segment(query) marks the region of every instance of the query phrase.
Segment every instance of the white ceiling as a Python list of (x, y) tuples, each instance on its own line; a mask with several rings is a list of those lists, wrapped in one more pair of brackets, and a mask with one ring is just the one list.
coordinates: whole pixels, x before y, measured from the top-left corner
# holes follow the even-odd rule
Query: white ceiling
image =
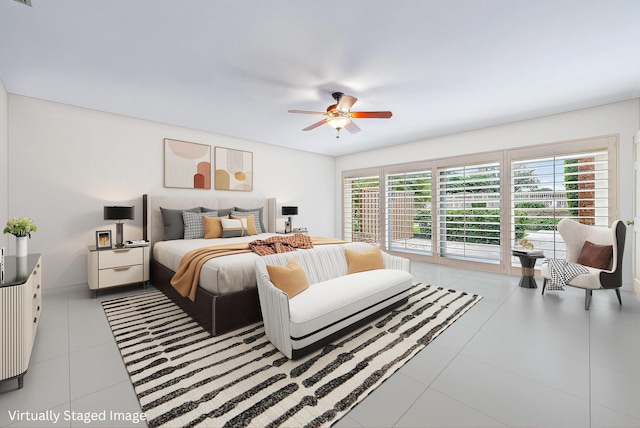
[[(228, 0), (32, 0), (33, 8), (11, 0), (0, 0), (0, 77), (8, 92), (329, 155), (346, 154), (628, 99), (640, 97), (640, 0), (409, 0), (240, 1)], [(357, 119), (362, 130), (358, 135), (342, 131), (338, 140), (334, 130), (326, 125), (304, 133), (302, 129), (323, 117), (287, 113), (289, 109), (324, 111), (333, 101), (331, 93), (337, 90), (359, 98), (352, 110), (392, 110), (392, 119)]]

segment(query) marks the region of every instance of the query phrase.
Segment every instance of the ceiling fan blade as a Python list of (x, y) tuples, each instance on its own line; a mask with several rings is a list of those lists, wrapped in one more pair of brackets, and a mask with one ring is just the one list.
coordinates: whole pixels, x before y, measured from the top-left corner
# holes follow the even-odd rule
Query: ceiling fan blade
[(347, 95), (342, 95), (337, 105), (336, 110), (340, 111), (341, 112), (345, 112), (349, 111), (349, 110), (357, 100), (355, 97)]
[(369, 112), (351, 112), (351, 117), (356, 118), (388, 118), (392, 117), (392, 112), (388, 111), (373, 111)]
[(316, 114), (323, 115), (327, 113), (325, 112), (308, 111), (302, 110), (288, 110), (289, 113), (293, 113), (310, 114)]
[(361, 131), (361, 129), (352, 121), (350, 121), (344, 128), (348, 130), (351, 133), (357, 133)]
[(303, 131), (308, 131), (316, 128), (326, 123), (328, 119), (324, 119), (311, 125), (303, 129)]

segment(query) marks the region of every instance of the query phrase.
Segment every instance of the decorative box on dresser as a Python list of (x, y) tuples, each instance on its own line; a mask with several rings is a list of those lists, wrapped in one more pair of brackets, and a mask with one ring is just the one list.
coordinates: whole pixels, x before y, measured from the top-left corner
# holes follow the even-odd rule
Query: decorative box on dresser
[(24, 376), (27, 371), (42, 309), (41, 260), (40, 254), (30, 254), (24, 257), (17, 257), (13, 256), (5, 257), (5, 266), (4, 279), (0, 285), (0, 381), (18, 379), (18, 388), (23, 388)]
[(89, 246), (88, 261), (88, 281), (89, 289), (93, 290), (95, 299), (98, 290), (127, 284), (138, 283), (146, 284), (149, 280), (150, 252), (149, 253), (150, 246), (147, 244), (133, 247), (98, 249), (94, 246)]

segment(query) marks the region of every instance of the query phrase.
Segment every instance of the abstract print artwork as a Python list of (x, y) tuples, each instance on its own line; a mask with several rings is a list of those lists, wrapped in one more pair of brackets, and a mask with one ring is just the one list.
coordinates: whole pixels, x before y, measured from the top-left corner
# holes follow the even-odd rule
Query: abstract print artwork
[(253, 153), (251, 152), (219, 147), (215, 147), (215, 190), (253, 191)]
[(207, 189), (211, 189), (211, 146), (207, 145), (176, 140), (170, 139), (165, 139), (165, 153), (164, 186), (174, 188)]

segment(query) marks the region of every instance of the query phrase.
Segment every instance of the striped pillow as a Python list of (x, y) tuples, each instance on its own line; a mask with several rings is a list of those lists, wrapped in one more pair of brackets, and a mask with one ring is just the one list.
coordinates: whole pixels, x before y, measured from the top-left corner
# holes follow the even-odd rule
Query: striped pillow
[(222, 230), (222, 238), (249, 236), (249, 232), (247, 228), (247, 222), (246, 218), (238, 219), (233, 219), (221, 218)]
[(248, 231), (250, 235), (257, 235), (258, 233), (256, 228), (256, 224), (254, 221), (254, 215), (244, 216), (243, 214), (242, 216), (238, 215), (231, 215), (232, 220), (233, 219), (246, 219), (246, 224)]
[(254, 221), (256, 228), (258, 234), (267, 232), (264, 226), (263, 219), (263, 208), (250, 209), (246, 209), (235, 207), (235, 210), (231, 212), (231, 216), (245, 216), (254, 215)]

